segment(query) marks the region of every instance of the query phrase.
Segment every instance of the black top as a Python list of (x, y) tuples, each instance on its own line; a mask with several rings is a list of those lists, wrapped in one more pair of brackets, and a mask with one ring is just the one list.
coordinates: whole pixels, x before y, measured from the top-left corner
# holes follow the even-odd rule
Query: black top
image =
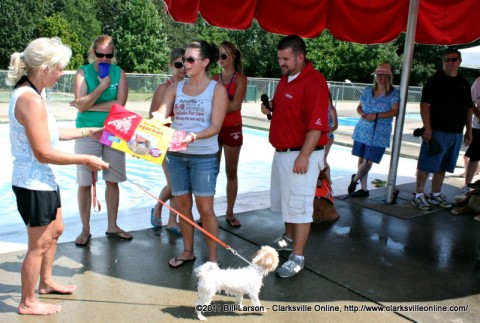
[(430, 118), (432, 130), (436, 130), (453, 133), (462, 133), (466, 124), (468, 109), (472, 108), (473, 104), (470, 91), (470, 84), (464, 77), (458, 74), (454, 77), (449, 76), (442, 70), (438, 70), (426, 83), (423, 88), (421, 102), (429, 103), (431, 105), (430, 110)]

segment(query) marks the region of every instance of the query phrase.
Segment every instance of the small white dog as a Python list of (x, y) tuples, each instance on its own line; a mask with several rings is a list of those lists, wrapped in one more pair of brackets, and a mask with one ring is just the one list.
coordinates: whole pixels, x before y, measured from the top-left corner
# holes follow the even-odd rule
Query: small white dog
[(208, 262), (197, 268), (195, 271), (196, 276), (199, 277), (198, 288), (198, 297), (195, 304), (195, 312), (199, 320), (206, 320), (202, 313), (204, 311), (219, 311), (218, 306), (213, 307), (210, 304), (214, 295), (223, 291), (228, 295), (236, 296), (235, 306), (233, 308), (237, 310), (242, 310), (242, 305), (243, 295), (248, 294), (252, 302), (252, 308), (262, 308), (258, 296), (263, 283), (262, 282), (263, 278), (278, 267), (279, 260), (277, 251), (271, 247), (264, 246), (254, 254), (251, 265), (247, 267), (235, 269), (228, 268), (224, 270), (220, 269), (216, 263)]

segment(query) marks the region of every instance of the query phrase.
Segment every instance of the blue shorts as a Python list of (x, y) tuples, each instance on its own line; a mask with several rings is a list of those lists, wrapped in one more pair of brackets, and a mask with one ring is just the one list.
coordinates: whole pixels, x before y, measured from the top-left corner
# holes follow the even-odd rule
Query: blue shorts
[(214, 196), (219, 165), (218, 164), (217, 154), (201, 155), (185, 154), (168, 152), (166, 158), (173, 196), (179, 196), (192, 193), (196, 196)]
[(428, 155), (428, 147), (427, 143), (423, 141), (421, 146), (420, 153), (418, 160), (417, 169), (430, 173), (436, 173), (442, 170), (453, 173), (455, 169), (460, 150), (463, 140), (463, 133), (451, 133), (440, 131), (432, 131), (432, 136), (437, 141), (441, 148), (441, 150), (438, 154), (432, 155)]
[(367, 145), (356, 141), (354, 141), (354, 144), (352, 150), (352, 155), (363, 158), (369, 161), (379, 164), (387, 148), (383, 147), (379, 147)]

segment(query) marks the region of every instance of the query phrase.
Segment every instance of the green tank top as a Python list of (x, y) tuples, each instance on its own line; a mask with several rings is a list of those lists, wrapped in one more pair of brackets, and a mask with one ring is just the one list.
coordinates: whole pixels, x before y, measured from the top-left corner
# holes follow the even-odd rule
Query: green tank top
[[(76, 126), (77, 128), (88, 127), (102, 127), (107, 116), (108, 116), (108, 112), (91, 111), (77, 112)], [(118, 86), (121, 78), (121, 68), (116, 65), (110, 65), (109, 75), (111, 79), (111, 84), (109, 88), (102, 93), (100, 97), (96, 100), (95, 104), (109, 102), (115, 100), (117, 97)], [(79, 67), (84, 71), (85, 81), (87, 85), (87, 94), (91, 93), (96, 88), (99, 86), (98, 73), (95, 69), (93, 63)]]

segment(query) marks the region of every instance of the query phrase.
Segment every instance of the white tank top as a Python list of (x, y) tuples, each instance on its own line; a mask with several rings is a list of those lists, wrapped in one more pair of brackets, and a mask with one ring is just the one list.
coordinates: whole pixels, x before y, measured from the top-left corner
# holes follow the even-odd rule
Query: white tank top
[[(217, 82), (212, 80), (204, 91), (200, 94), (196, 96), (189, 96), (183, 92), (183, 86), (186, 84), (184, 79), (177, 85), (176, 96), (174, 106), (174, 119), (170, 127), (178, 131), (182, 130), (188, 133), (193, 132), (197, 133), (207, 128), (211, 125), (212, 112), (213, 108), (213, 99), (214, 89)], [(201, 155), (212, 154), (217, 153), (219, 149), (217, 135), (207, 138), (199, 139), (188, 145), (186, 150), (180, 151), (178, 153)]]
[[(50, 164), (40, 163), (35, 157), (31, 146), (26, 135), (24, 126), (19, 123), (15, 117), (15, 109), (18, 98), (23, 94), (29, 92), (37, 93), (32, 88), (25, 86), (17, 88), (13, 91), (9, 105), (10, 134), (11, 152), (14, 158), (13, 164), (12, 185), (32, 190), (47, 191), (53, 191), (57, 190), (57, 184), (55, 180), (55, 175)], [(58, 128), (55, 120), (52, 114), (47, 109), (48, 125), (50, 136), (50, 145), (55, 148), (58, 144), (59, 138)]]

